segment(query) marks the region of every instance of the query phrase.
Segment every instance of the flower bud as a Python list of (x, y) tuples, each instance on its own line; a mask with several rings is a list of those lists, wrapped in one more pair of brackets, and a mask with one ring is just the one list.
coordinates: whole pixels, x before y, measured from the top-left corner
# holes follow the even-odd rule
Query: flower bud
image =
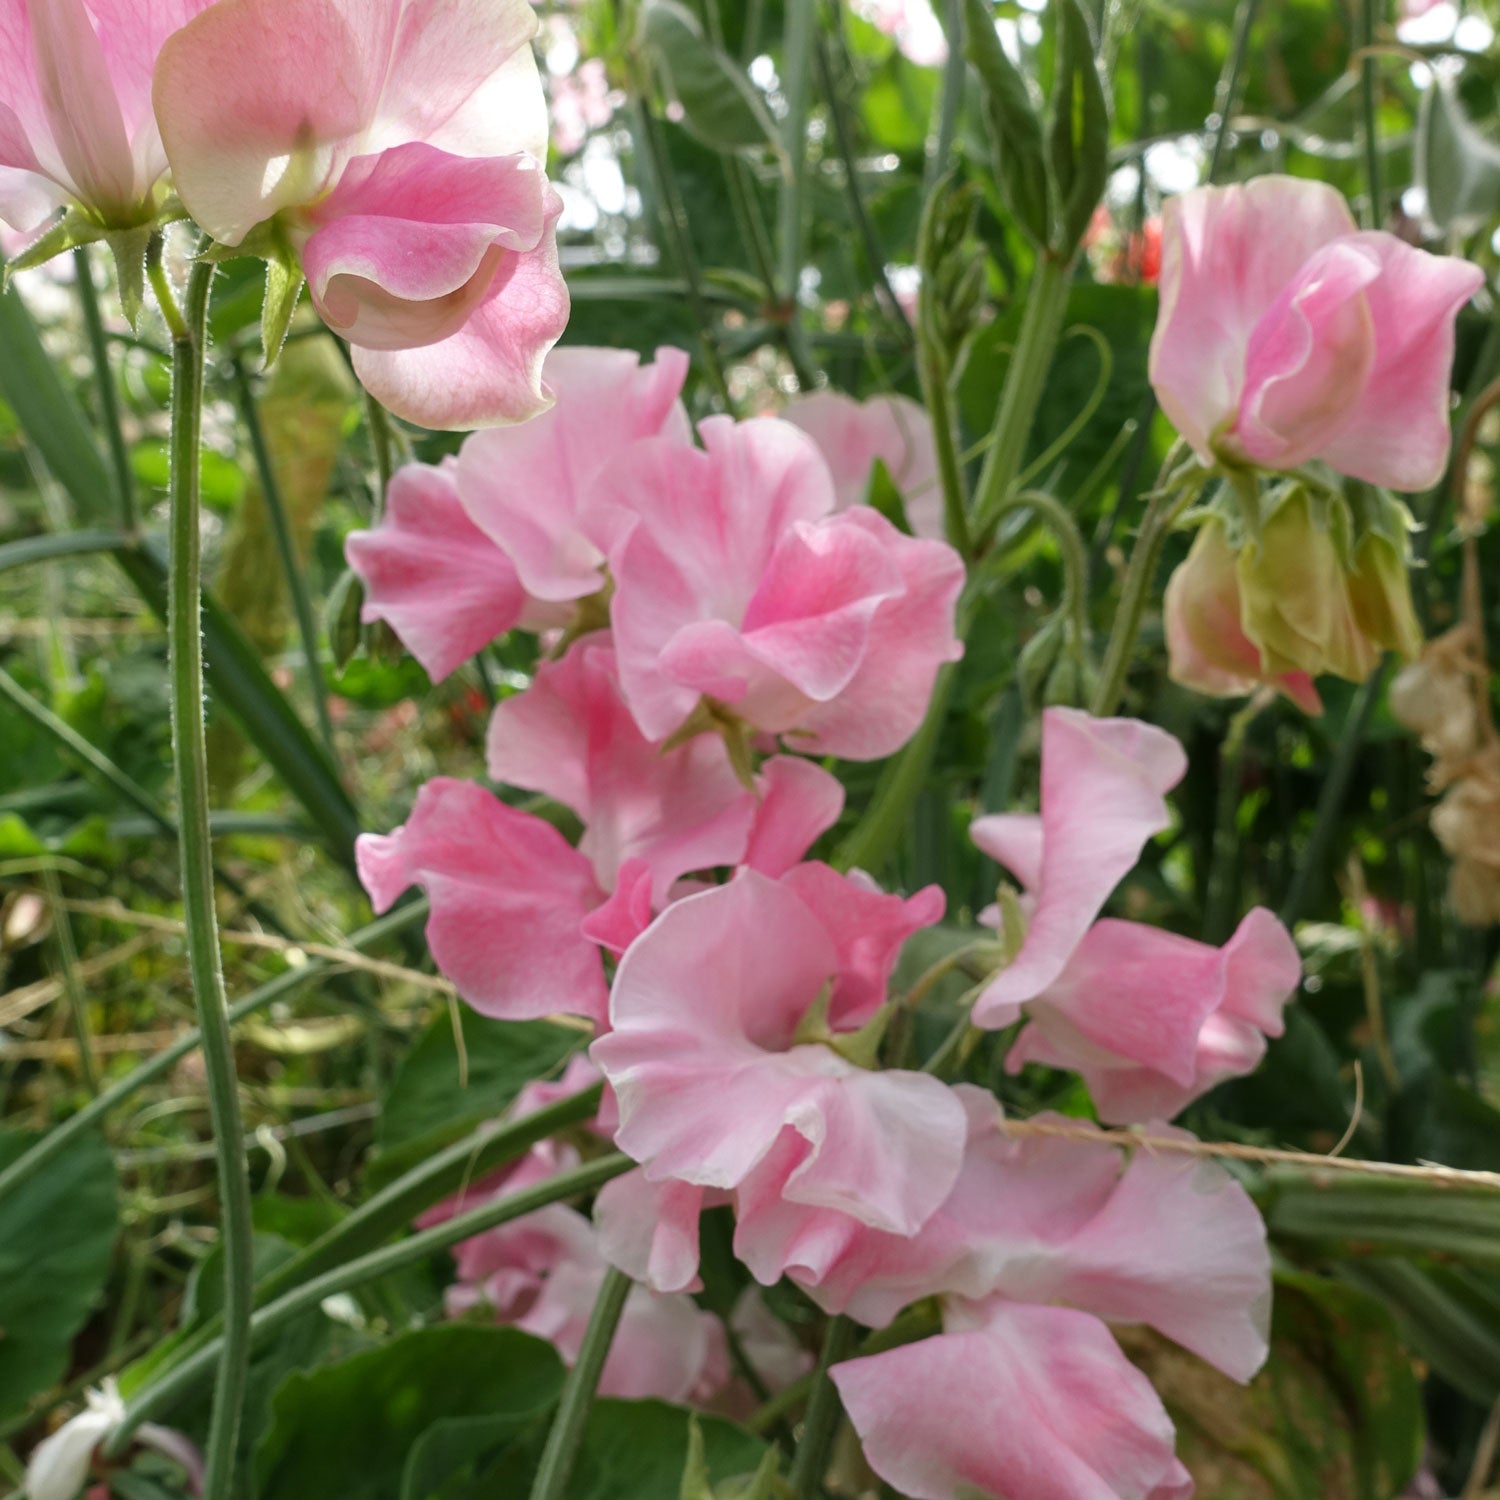
[(1408, 571), (1399, 547), (1383, 534), (1370, 531), (1356, 546), (1354, 570), (1348, 576), (1349, 597), (1359, 629), (1375, 644), (1413, 661), (1421, 654), (1424, 637), (1415, 614)]

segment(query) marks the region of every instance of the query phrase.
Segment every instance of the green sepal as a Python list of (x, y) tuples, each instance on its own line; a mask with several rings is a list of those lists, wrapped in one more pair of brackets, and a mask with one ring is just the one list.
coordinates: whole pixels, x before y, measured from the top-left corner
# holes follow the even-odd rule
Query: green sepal
[(104, 237), (106, 232), (97, 222), (75, 209), (70, 210), (17, 256), (4, 264), (2, 286), (7, 289), (12, 274), (38, 266), (72, 249), (95, 242)]
[(280, 354), (304, 284), (300, 263), (289, 247), (278, 246), (277, 251), (266, 263), (266, 287), (261, 324), (264, 369), (269, 369)]
[(1027, 83), (1008, 58), (998, 36), (990, 0), (966, 0), (966, 54), (978, 72), (985, 92), (985, 111), (991, 137), (997, 182), (1007, 207), (1021, 229), (1039, 250), (1048, 247), (1051, 218), (1042, 124)]
[(830, 1022), (831, 985), (824, 985), (798, 1024), (793, 1037), (793, 1045), (818, 1044), (825, 1045), (857, 1067), (869, 1070), (878, 1067), (879, 1051), (895, 1009), (894, 1002), (887, 1002), (861, 1027), (851, 1032), (833, 1032)]
[(688, 1446), (679, 1493), (679, 1500), (773, 1500), (778, 1492), (779, 1453), (775, 1446), (768, 1446), (754, 1474), (733, 1476), (714, 1488), (708, 1466), (704, 1440), (697, 1412), (689, 1417)]
[(137, 330), (145, 296), (145, 260), (148, 243), (157, 229), (153, 222), (127, 229), (111, 230), (103, 236), (113, 257), (116, 269), (118, 291), (123, 312), (132, 330)]
[(359, 649), (362, 642), (361, 615), (364, 598), (363, 582), (351, 569), (344, 569), (330, 591), (325, 608), (325, 623), (335, 670), (341, 673)]
[(1048, 153), (1051, 180), (1055, 196), (1051, 242), (1055, 255), (1064, 260), (1072, 259), (1105, 189), (1108, 175), (1110, 119), (1089, 22), (1078, 0), (1052, 0), (1056, 31), (1056, 61), (1049, 112)]

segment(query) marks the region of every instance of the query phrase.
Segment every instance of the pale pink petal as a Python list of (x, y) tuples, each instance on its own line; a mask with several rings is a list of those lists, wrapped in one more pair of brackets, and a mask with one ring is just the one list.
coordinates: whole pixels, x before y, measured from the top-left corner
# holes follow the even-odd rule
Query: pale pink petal
[(682, 350), (658, 348), (653, 364), (642, 366), (635, 351), (561, 346), (548, 355), (542, 372), (555, 404), (529, 422), (478, 433), (466, 440), (459, 454), (459, 489), (473, 522), (509, 554), (530, 592), (540, 599), (571, 600), (597, 592), (605, 584), (601, 568), (608, 534), (594, 504), (598, 479), (633, 440), (660, 435), (688, 445), (691, 433), (679, 397), (689, 362)]
[(767, 760), (760, 771), (760, 802), (742, 863), (776, 879), (802, 860), (815, 840), (835, 824), (844, 808), (845, 790), (837, 777), (812, 761), (784, 755)]
[(1254, 462), (1271, 468), (1292, 468), (1308, 461), (1334, 439), (1350, 419), (1375, 358), (1375, 332), (1364, 292), (1380, 274), (1380, 262), (1351, 236), (1336, 241), (1315, 252), (1257, 322), (1246, 350), (1245, 381), (1238, 418), (1229, 433), (1236, 447)]
[(616, 873), (614, 889), (607, 900), (586, 917), (580, 929), (585, 937), (617, 956), (622, 955), (650, 924), (653, 913), (653, 875), (651, 863), (644, 858), (632, 857), (623, 862)]
[(417, 348), (391, 349), (352, 348), (354, 370), (366, 389), (399, 418), (436, 429), (468, 429), (524, 421), (544, 410), (551, 400), (542, 380), (543, 359), (566, 325), (569, 309), (567, 288), (558, 267), (555, 224), (562, 202), (550, 188), (546, 190), (545, 230), (535, 249), (503, 253), (486, 293), (462, 327), (448, 337)]
[(673, 883), (688, 872), (736, 864), (743, 858), (757, 809), (755, 795), (740, 783), (719, 736), (699, 736), (669, 753), (642, 735), (626, 705), (617, 674), (615, 653), (603, 632), (576, 641), (562, 660), (542, 664), (528, 690), (501, 703), (492, 717), (487, 744), (487, 766), (493, 779), (544, 793), (574, 810), (586, 825), (579, 849), (591, 859), (601, 888), (614, 889), (618, 872), (630, 860), (645, 860), (651, 870), (653, 904), (662, 906)]
[(406, 887), (417, 883), (428, 893), (432, 907), (426, 934), (435, 961), (475, 1010), (502, 1019), (524, 1019), (566, 1011), (602, 1020), (608, 1001), (598, 949), (581, 935), (579, 924), (602, 899), (587, 860), (543, 820), (509, 807), (477, 785), (440, 777), (423, 786), (408, 822), (388, 835), (363, 834), (355, 845), (360, 875), (377, 911), (386, 911)]
[(782, 417), (808, 433), (816, 442), (833, 476), (840, 511), (866, 501), (876, 460), (882, 461), (904, 499), (908, 521), (915, 536), (944, 540), (943, 508), (931, 422), (925, 409), (905, 395), (878, 396), (864, 402), (828, 389), (796, 398), (782, 411)]
[(1192, 1482), (1174, 1455), (1174, 1429), (1148, 1379), (1128, 1361), (1100, 1321), (1071, 1309), (1027, 1306), (994, 1300), (949, 1308), (943, 1335), (832, 1367), (832, 1377), (873, 1469), (912, 1500), (1129, 1500), (1187, 1500)]
[(306, 214), (314, 230), (301, 249), (311, 302), (330, 327), (355, 345), (370, 349), (405, 349), (440, 342), (459, 330), (484, 298), (505, 256), (535, 250), (544, 234), (548, 189), (536, 161), (524, 155), (466, 160), (416, 142), (350, 161), (335, 188)]
[(1391, 234), (1370, 232), (1354, 235), (1354, 243), (1380, 261), (1381, 274), (1364, 292), (1374, 330), (1374, 363), (1350, 419), (1319, 455), (1337, 470), (1395, 490), (1422, 490), (1439, 482), (1446, 467), (1451, 436), (1450, 391), (1456, 313), (1485, 281), (1482, 270), (1468, 261), (1419, 251)]
[(1150, 348), (1150, 379), (1165, 414), (1205, 462), (1211, 461), (1214, 436), (1236, 416), (1244, 386), (1246, 355), (1256, 325), (1316, 250), (1357, 228), (1344, 199), (1330, 186), (1311, 180), (1269, 175), (1231, 186), (1198, 188), (1168, 201), (1163, 211), (1160, 309)]
[(834, 502), (832, 481), (812, 442), (789, 424), (767, 419), (737, 425), (726, 417), (712, 417), (700, 426), (706, 452), (665, 437), (634, 443), (602, 477), (600, 499), (638, 518), (610, 547), (610, 566), (617, 585), (611, 615), (623, 686), (637, 721), (648, 738), (663, 739), (677, 729), (697, 704), (701, 690), (676, 680), (662, 669), (661, 656), (680, 631), (715, 621), (737, 633), (781, 536), (797, 522), (815, 520), (831, 512)]
[(601, 1189), (594, 1202), (593, 1219), (604, 1258), (636, 1280), (662, 1293), (689, 1292), (699, 1290), (699, 1219), (704, 1205), (705, 1189), (678, 1181), (650, 1182), (639, 1169), (611, 1180)]
[(1038, 884), (1030, 893), (1034, 899), (1024, 943), (1012, 963), (991, 982), (974, 1006), (974, 1023), (987, 1027), (1007, 1026), (1015, 1017), (1018, 1006), (1041, 991), (1058, 976), (1112, 890), (1137, 861), (1147, 840), (1170, 823), (1165, 794), (1183, 776), (1187, 760), (1174, 737), (1148, 724), (1128, 719), (1095, 719), (1077, 709), (1051, 708), (1044, 712), (1040, 807), (1044, 833)]
[(459, 502), (451, 460), (441, 466), (407, 465), (393, 475), (387, 491), (385, 512), (375, 529), (350, 533), (344, 545), (350, 566), (364, 583), (363, 621), (384, 620), (435, 681), (439, 680), (520, 621), (527, 601), (509, 560), (472, 525)]
[(155, 109), (176, 186), (197, 222), (219, 240), (236, 245), (250, 229), (281, 211), (317, 201), (351, 158), (418, 141), (457, 155), (476, 157), (545, 153), (546, 109), (528, 44), (537, 22), (526, 0), (501, 0), (479, 8), (463, 0), (218, 0), (163, 45), (154, 83)]
[(1006, 869), (1018, 881), (1024, 890), (1035, 890), (1041, 883), (1044, 830), (1042, 816), (1034, 814), (992, 814), (976, 819), (970, 826), (970, 837), (977, 848)]
[(874, 881), (857, 871), (845, 876), (824, 863), (811, 862), (793, 866), (782, 878), (782, 883), (795, 891), (815, 914), (835, 943), (838, 967), (829, 1001), (829, 1019), (835, 1030), (858, 1028), (886, 1002), (889, 981), (905, 941), (916, 931), (941, 921), (946, 902), (941, 887), (931, 884), (908, 899), (882, 891)]
[(863, 1071), (820, 1043), (795, 1043), (796, 1030), (838, 968), (836, 946), (809, 908), (787, 887), (747, 869), (729, 884), (674, 902), (623, 956), (611, 996), (611, 1033), (596, 1040), (591, 1053), (616, 1091), (620, 1112), (618, 1146), (646, 1165), (647, 1176), (732, 1190), (744, 1180), (789, 1127), (807, 1146), (789, 1168), (782, 1191), (796, 1202), (836, 1208), (902, 1233), (911, 1233), (941, 1203), (958, 1172), (964, 1137), (963, 1107), (947, 1087), (928, 1075)]

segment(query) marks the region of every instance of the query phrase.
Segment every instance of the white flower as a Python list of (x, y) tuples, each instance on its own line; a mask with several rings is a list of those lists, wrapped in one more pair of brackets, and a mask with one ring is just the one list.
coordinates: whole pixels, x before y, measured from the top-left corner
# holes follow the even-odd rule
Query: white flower
[(89, 1390), (86, 1395), (86, 1407), (38, 1445), (31, 1456), (26, 1475), (26, 1493), (30, 1500), (74, 1500), (86, 1481), (93, 1454), (98, 1445), (113, 1433), (124, 1421), (126, 1409), (113, 1379), (106, 1379), (101, 1390)]

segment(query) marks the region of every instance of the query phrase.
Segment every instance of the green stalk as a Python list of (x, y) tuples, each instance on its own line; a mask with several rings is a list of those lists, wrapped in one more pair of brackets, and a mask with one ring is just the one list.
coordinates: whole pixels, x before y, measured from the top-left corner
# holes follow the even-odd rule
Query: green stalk
[(42, 875), (52, 913), (65, 994), (79, 1055), (80, 1069), (90, 1094), (96, 1098), (100, 1091), (100, 1079), (90, 1035), (84, 990), (78, 978), (76, 948), (67, 911), (63, 905), (62, 891), (55, 869), (44, 865)]
[(1027, 292), (1022, 324), (1009, 365), (974, 503), (974, 534), (982, 546), (998, 523), (1021, 468), (1035, 415), (1062, 331), (1072, 279), (1072, 266), (1041, 252)]
[[(622, 1153), (613, 1153), (552, 1177), (532, 1188), (491, 1201), (396, 1243), (351, 1260), (289, 1291), (255, 1313), (251, 1322), (251, 1339), (257, 1343), (298, 1315), (317, 1309), (326, 1299), (419, 1263), (465, 1239), (559, 1201), (589, 1192), (635, 1165)], [(106, 1456), (120, 1453), (140, 1424), (167, 1412), (179, 1401), (201, 1388), (222, 1348), (222, 1339), (213, 1339), (137, 1394), (129, 1404), (124, 1421), (105, 1446)]]
[(234, 1054), (221, 966), (211, 849), (200, 599), (201, 567), (199, 468), (208, 306), (214, 266), (196, 262), (190, 275), (185, 314), (177, 313), (157, 254), (150, 271), (173, 335), (172, 414), (170, 444), (170, 545), (168, 627), (171, 674), (172, 732), (187, 953), (200, 1026), (216, 1155), (224, 1265), (225, 1335), (218, 1363), (205, 1461), (204, 1500), (229, 1500), (237, 1435), (248, 1382), (253, 1275), (251, 1204)]
[(1122, 588), (1120, 600), (1090, 711), (1099, 718), (1114, 714), (1124, 693), (1132, 656), (1165, 543), (1177, 519), (1197, 495), (1197, 489), (1190, 486), (1180, 491), (1168, 488), (1158, 490), (1150, 499), (1130, 560)]
[[(168, 1074), (181, 1059), (199, 1048), (202, 1032), (196, 1028), (186, 1032), (170, 1046), (148, 1060), (66, 1120), (57, 1125), (0, 1173), (0, 1204), (40, 1172), (80, 1137), (97, 1126), (116, 1108), (158, 1078)], [(229, 1009), (227, 1019), (232, 1025), (338, 968), (332, 960), (313, 959), (297, 969), (290, 969), (251, 992)], [(408, 905), (347, 937), (344, 944), (355, 951), (365, 951), (386, 937), (404, 931), (426, 916), (428, 909), (425, 899)]]
[(632, 1287), (631, 1278), (613, 1266), (608, 1271), (598, 1294), (576, 1359), (566, 1378), (557, 1414), (551, 1426), (531, 1493), (531, 1500), (564, 1500), (602, 1371), (628, 1295)]
[(944, 508), (945, 530), (949, 543), (967, 560), (970, 555), (972, 542), (969, 530), (967, 488), (960, 458), (957, 424), (952, 397), (949, 365), (925, 321), (919, 317), (917, 334), (918, 372), (923, 399), (930, 415)]
[(298, 627), (315, 714), (321, 736), (331, 756), (335, 754), (333, 729), (328, 708), (326, 688), (318, 652), (318, 631), (283, 500), (250, 382), (242, 360), (236, 355), (233, 359), (233, 370), (240, 404), (260, 482), (263, 497)]
[(967, 62), (963, 44), (963, 0), (943, 0), (942, 24), (948, 47), (937, 108), (936, 128), (930, 137), (924, 168), (923, 197), (929, 198), (938, 180), (948, 171), (967, 72)]
[(857, 1326), (848, 1318), (841, 1316), (833, 1318), (828, 1327), (815, 1376), (801, 1439), (790, 1474), (792, 1500), (816, 1500), (822, 1490), (822, 1481), (842, 1410), (837, 1390), (828, 1375), (829, 1368), (847, 1357), (852, 1349)]
[(1361, 106), (1364, 161), (1369, 203), (1365, 220), (1366, 229), (1380, 229), (1384, 218), (1377, 122), (1377, 61), (1374, 53), (1376, 0), (1362, 0), (1360, 47), (1363, 54), (1361, 65)]
[(132, 538), (123, 532), (90, 529), (85, 530), (39, 534), (0, 545), (0, 572), (38, 562), (65, 557), (115, 552), (132, 544)]
[(1241, 0), (1235, 15), (1235, 25), (1230, 54), (1216, 87), (1214, 105), (1215, 122), (1206, 180), (1210, 183), (1217, 182), (1229, 129), (1230, 116), (1237, 104), (1240, 83), (1259, 0)]
[(1029, 509), (1045, 522), (1058, 544), (1062, 557), (1064, 574), (1065, 602), (1072, 620), (1074, 651), (1082, 654), (1085, 650), (1088, 638), (1089, 566), (1087, 550), (1071, 511), (1051, 494), (1043, 491), (1027, 489), (1016, 493), (1005, 509)]
[(786, 113), (781, 125), (784, 155), (777, 227), (778, 237), (780, 290), (788, 301), (791, 318), (796, 319), (803, 258), (805, 181), (807, 168), (807, 127), (809, 108), (809, 74), (816, 43), (815, 0), (786, 0), (782, 49), (779, 66)]
[(1218, 784), (1210, 866), (1205, 892), (1204, 941), (1218, 945), (1228, 937), (1234, 914), (1239, 845), (1236, 817), (1240, 802), (1241, 777), (1248, 732), (1253, 722), (1273, 698), (1269, 689), (1261, 688), (1231, 717), (1219, 750)]
[(119, 406), (88, 248), (81, 246), (74, 250), (75, 277), (98, 390), (101, 418), (109, 448), (121, 525), (126, 532), (133, 532), (138, 524), (134, 477), (121, 426)]

